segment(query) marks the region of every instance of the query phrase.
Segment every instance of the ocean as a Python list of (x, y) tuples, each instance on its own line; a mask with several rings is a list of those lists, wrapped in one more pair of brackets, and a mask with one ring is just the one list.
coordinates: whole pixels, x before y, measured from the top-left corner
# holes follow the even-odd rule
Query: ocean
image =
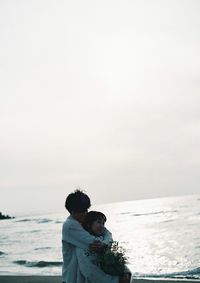
[[(90, 210), (98, 210), (103, 212), (107, 217), (106, 227), (112, 232), (114, 240), (118, 242), (125, 250), (129, 261), (128, 265), (135, 277), (140, 278), (171, 278), (200, 279), (200, 195), (193, 195), (189, 196), (185, 196), (140, 200), (92, 206)], [(13, 219), (0, 221), (0, 275), (61, 275), (62, 264), (61, 241), (61, 235), (62, 225), (68, 215), (67, 210), (66, 213), (55, 213), (24, 217), (20, 217)]]

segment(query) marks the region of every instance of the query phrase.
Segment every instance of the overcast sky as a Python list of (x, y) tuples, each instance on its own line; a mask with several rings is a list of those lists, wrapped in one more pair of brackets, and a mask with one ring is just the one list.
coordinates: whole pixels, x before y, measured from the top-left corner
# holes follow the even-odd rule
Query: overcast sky
[(12, 213), (45, 209), (62, 210), (66, 196), (78, 186), (90, 194), (93, 204), (148, 198), (199, 193), (200, 179), (200, 1), (168, 0), (164, 1), (142, 0), (71, 1), (51, 0), (0, 0), (0, 201), (0, 211)]

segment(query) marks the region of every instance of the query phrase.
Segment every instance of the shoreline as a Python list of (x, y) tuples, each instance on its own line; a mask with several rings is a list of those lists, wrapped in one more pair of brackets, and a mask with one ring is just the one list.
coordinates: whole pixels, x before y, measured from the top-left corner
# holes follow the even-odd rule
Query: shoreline
[[(37, 275), (0, 275), (0, 282), (3, 283), (62, 283), (62, 278), (61, 276), (57, 276)], [(137, 278), (133, 278), (131, 283), (168, 283), (166, 282), (173, 283), (179, 282), (182, 283), (192, 283), (197, 282), (195, 283), (200, 283), (200, 279), (163, 279), (165, 278), (161, 279), (154, 278), (150, 279), (144, 278), (139, 278), (135, 277)]]

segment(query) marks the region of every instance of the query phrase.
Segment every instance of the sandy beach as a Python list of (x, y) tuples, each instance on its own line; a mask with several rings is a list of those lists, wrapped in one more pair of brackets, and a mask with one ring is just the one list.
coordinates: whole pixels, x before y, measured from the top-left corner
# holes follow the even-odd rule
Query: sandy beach
[[(0, 282), (3, 283), (62, 283), (62, 278), (59, 276), (17, 276), (7, 275), (3, 276), (4, 275), (0, 276)], [(197, 282), (195, 283), (200, 283), (200, 280), (184, 280), (170, 279), (172, 280), (166, 279), (140, 279), (134, 278), (132, 281), (132, 283), (177, 283), (192, 283)]]

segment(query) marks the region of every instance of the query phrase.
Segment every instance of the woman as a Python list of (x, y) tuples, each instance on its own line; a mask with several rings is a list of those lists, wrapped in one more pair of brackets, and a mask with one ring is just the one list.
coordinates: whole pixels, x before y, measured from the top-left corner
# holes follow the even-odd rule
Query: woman
[(85, 277), (93, 279), (92, 282), (101, 282), (101, 277), (105, 276), (105, 272), (109, 274), (120, 274), (120, 281), (118, 282), (123, 282), (130, 283), (131, 279), (131, 273), (130, 269), (125, 265), (127, 264), (122, 264), (115, 256), (113, 252), (111, 252), (110, 248), (113, 242), (111, 232), (109, 235), (105, 235), (105, 228), (106, 216), (101, 212), (95, 211), (88, 212), (82, 225), (86, 231), (88, 231), (91, 235), (95, 236), (97, 240), (103, 241), (108, 247), (109, 252), (109, 256), (113, 256), (112, 257), (114, 264), (111, 265), (109, 259), (109, 263), (103, 261), (104, 269), (107, 270), (103, 272), (101, 265), (98, 259), (98, 254), (99, 252), (101, 257), (104, 251), (90, 252), (81, 248), (77, 248), (76, 250), (78, 261), (79, 266), (82, 273)]

